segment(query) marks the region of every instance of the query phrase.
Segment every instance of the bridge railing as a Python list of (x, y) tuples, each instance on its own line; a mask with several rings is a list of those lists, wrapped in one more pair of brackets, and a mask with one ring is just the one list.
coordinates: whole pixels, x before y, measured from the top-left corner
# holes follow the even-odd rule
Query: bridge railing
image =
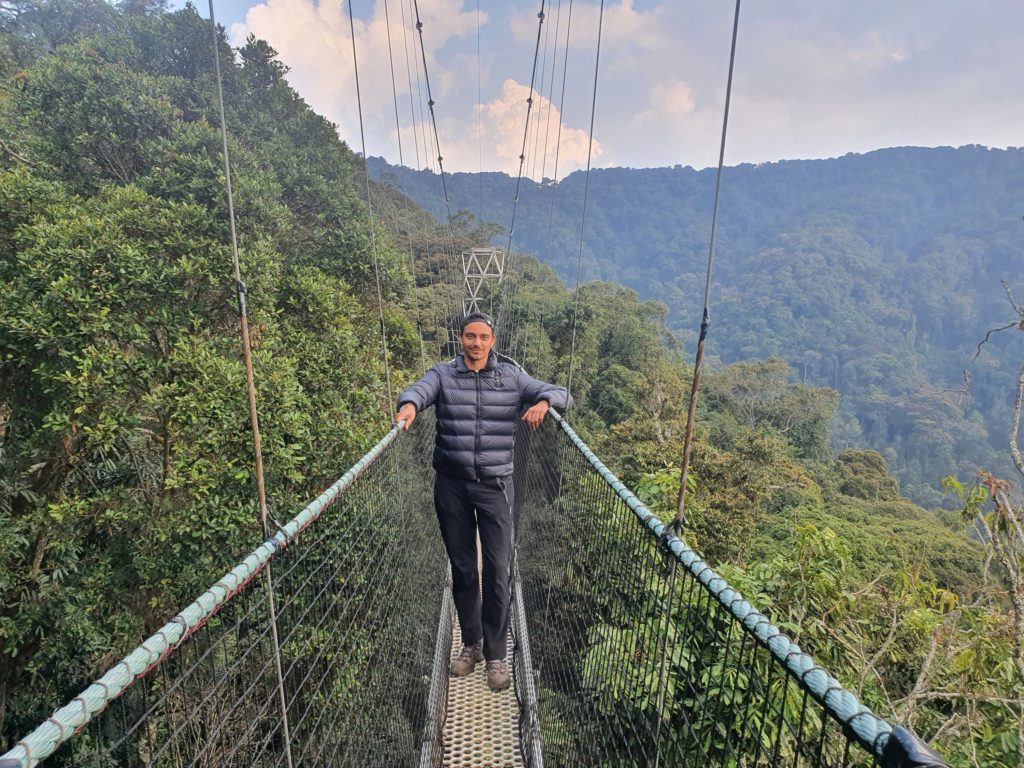
[(540, 727), (524, 756), (540, 752), (548, 765), (659, 766), (942, 766), (944, 761), (908, 732), (874, 715), (675, 536), (666, 536), (662, 523), (599, 460), (563, 420), (545, 425), (543, 434), (523, 435), (524, 456), (517, 466), (520, 503), (517, 513), (518, 551), (522, 596), (528, 622)]
[(0, 766), (89, 766), (218, 767), (415, 764), (428, 723), (428, 686), (434, 664), (435, 636), (444, 585), (444, 556), (431, 509), (428, 446), (432, 431), (427, 424), (400, 441), (396, 427), (316, 500), (150, 638), (0, 758)]

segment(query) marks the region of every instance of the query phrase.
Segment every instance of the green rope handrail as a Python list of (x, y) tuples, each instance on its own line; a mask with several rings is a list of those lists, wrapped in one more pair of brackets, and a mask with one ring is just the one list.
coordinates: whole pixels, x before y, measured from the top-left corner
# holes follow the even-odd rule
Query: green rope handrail
[[(696, 552), (680, 539), (623, 483), (610, 471), (560, 415), (552, 409), (551, 413), (560, 427), (603, 479), (628, 506), (656, 541), (662, 542), (671, 553), (744, 628), (749, 633), (776, 658), (826, 711), (836, 718), (853, 737), (878, 758), (882, 766), (945, 765), (941, 758), (904, 727), (892, 725), (869, 709), (811, 657), (705, 563)], [(906, 761), (907, 749), (930, 753), (926, 762)]]
[(329, 505), (361, 475), (398, 436), (405, 422), (399, 422), (340, 478), (285, 525), (189, 605), (66, 705), (58, 709), (44, 722), (0, 758), (0, 768), (33, 768), (88, 724), (111, 703), (182, 644), (270, 563), (273, 558), (316, 520)]

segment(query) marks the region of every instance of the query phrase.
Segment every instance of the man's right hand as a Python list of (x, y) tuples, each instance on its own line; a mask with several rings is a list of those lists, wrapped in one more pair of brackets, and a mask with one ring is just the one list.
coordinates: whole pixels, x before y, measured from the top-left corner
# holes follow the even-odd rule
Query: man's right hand
[(416, 417), (416, 407), (411, 403), (404, 403), (397, 412), (395, 418), (395, 422), (404, 421), (404, 429), (408, 430)]

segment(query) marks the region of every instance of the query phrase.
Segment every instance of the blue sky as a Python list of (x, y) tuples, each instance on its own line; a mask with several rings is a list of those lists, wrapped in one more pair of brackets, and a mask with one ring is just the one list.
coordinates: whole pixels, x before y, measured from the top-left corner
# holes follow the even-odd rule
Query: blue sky
[[(885, 147), (978, 144), (999, 147), (1024, 145), (1024, 4), (1016, 0), (934, 0), (917, 2), (821, 0), (744, 1), (741, 18), (726, 164), (835, 156)], [(730, 0), (614, 0), (606, 2), (594, 134), (595, 166), (713, 165), (717, 160), (733, 9)], [(446, 171), (518, 170), (540, 1), (418, 0)], [(343, 139), (360, 149), (347, 4), (339, 0), (216, 0), (216, 15), (236, 46), (250, 33), (267, 40), (290, 68), (289, 81), (313, 108), (337, 124)], [(359, 0), (352, 0), (368, 153), (399, 161), (399, 144), (407, 166), (434, 166), (424, 143), (433, 141), (422, 120), (423, 80), (415, 75), (420, 55), (411, 26), (412, 0)], [(564, 102), (560, 94), (569, 0), (546, 1), (526, 172), (536, 178), (555, 176), (556, 140), (559, 178), (586, 163), (598, 14), (596, 0), (573, 0)], [(395, 66), (399, 117), (397, 129), (390, 61)]]

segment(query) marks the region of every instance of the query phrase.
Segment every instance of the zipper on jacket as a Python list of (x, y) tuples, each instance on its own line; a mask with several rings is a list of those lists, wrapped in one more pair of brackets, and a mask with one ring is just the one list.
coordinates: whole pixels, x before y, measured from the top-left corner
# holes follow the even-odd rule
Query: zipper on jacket
[(479, 463), (480, 424), (481, 412), (480, 401), (481, 393), (479, 372), (474, 371), (474, 375), (476, 386), (475, 438), (474, 445), (474, 473), (476, 482), (480, 482)]

